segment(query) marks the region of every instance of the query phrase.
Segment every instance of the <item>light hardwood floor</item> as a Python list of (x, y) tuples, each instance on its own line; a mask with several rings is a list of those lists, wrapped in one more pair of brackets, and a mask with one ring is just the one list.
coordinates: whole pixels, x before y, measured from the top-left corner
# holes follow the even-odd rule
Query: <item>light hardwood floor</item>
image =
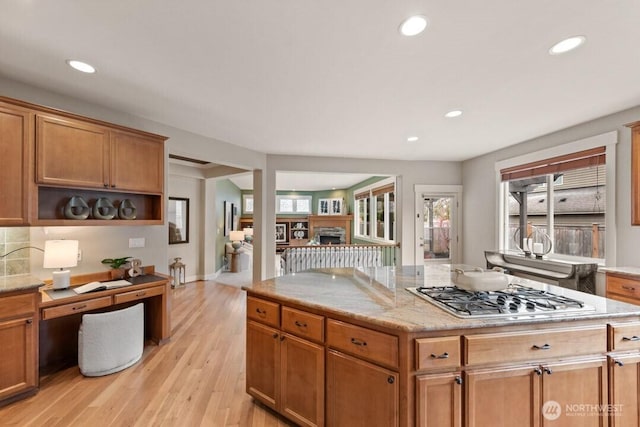
[(183, 288), (173, 290), (171, 317), (172, 335), (170, 342), (162, 346), (145, 345), (142, 360), (134, 366), (119, 373), (97, 378), (82, 377), (77, 366), (40, 378), (40, 390), (35, 396), (0, 408), (0, 426), (225, 426), (288, 426), (292, 425), (252, 400), (245, 392), (245, 292), (236, 287), (201, 281), (186, 284)]

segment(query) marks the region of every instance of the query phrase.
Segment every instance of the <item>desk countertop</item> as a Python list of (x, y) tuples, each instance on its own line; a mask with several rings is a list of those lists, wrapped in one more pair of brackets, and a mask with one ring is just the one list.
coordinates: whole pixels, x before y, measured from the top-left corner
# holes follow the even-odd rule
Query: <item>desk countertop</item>
[(36, 277), (29, 275), (19, 275), (17, 276), (8, 276), (0, 277), (0, 294), (5, 293), (16, 291), (33, 289), (34, 288), (38, 288), (44, 285), (43, 281)]

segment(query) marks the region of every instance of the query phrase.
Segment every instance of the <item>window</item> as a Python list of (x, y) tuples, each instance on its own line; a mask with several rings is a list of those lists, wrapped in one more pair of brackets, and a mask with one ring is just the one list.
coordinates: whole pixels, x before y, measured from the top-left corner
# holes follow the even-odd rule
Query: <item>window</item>
[(276, 214), (311, 214), (311, 209), (312, 196), (300, 195), (278, 195), (276, 198)]
[(540, 251), (568, 256), (601, 259), (605, 258), (606, 173), (605, 158), (605, 146), (502, 170), (502, 190), (505, 200), (504, 248), (531, 252)]
[(362, 238), (369, 238), (375, 240), (394, 241), (395, 219), (395, 188), (393, 182), (386, 181), (382, 183), (378, 183), (365, 191), (358, 190), (354, 193), (356, 218), (355, 235)]

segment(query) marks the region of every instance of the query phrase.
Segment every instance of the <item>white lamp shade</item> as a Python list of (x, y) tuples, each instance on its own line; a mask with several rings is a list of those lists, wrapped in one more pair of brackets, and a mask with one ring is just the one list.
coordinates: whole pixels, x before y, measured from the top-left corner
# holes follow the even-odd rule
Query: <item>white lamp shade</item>
[(253, 228), (244, 228), (243, 231), (246, 237), (247, 236), (253, 236)]
[(78, 240), (50, 240), (45, 241), (44, 254), (43, 268), (60, 268), (73, 267), (77, 266), (78, 248)]
[(230, 234), (230, 239), (232, 242), (235, 241), (240, 241), (244, 240), (244, 232), (242, 231), (231, 231)]

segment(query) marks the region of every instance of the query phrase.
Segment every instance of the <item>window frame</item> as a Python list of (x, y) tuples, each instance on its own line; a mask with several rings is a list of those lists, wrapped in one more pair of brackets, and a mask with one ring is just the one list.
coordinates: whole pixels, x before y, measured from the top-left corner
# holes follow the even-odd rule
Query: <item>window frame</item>
[[(310, 215), (312, 210), (312, 201), (313, 197), (310, 195), (276, 195), (276, 201), (275, 206), (277, 215)], [(293, 211), (280, 211), (280, 200), (292, 200)], [(304, 200), (308, 201), (308, 211), (297, 211), (298, 205), (297, 200)]]
[[(390, 178), (382, 180), (370, 185), (358, 188), (353, 190), (354, 212), (354, 238), (373, 242), (384, 243), (396, 243), (395, 239), (389, 239), (390, 203), (389, 194), (394, 192), (394, 212), (397, 205), (397, 195), (395, 182), (395, 178)], [(383, 220), (384, 224), (383, 229), (385, 235), (381, 237), (377, 236), (377, 200), (378, 196), (383, 196), (384, 215)], [(365, 226), (368, 220), (368, 235), (359, 234), (361, 224), (360, 217), (359, 200), (367, 200), (366, 207), (368, 214), (367, 216), (365, 212)], [(377, 191), (386, 187), (392, 187), (391, 191), (374, 194)], [(392, 225), (394, 236), (397, 232), (396, 229), (397, 215), (393, 215), (396, 220)], [(367, 194), (366, 198), (358, 197), (364, 194)]]

